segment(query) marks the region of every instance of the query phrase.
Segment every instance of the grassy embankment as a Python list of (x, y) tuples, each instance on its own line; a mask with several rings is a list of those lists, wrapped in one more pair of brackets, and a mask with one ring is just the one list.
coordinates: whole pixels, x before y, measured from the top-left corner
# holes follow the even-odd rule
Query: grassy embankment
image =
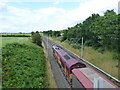
[[(110, 74), (116, 78), (118, 79), (118, 60), (113, 59), (113, 52), (107, 51), (106, 50), (103, 54), (101, 53), (100, 53), (96, 50), (91, 47), (86, 47), (85, 45), (83, 53), (83, 58), (88, 61), (95, 65), (96, 66), (100, 68), (106, 72)], [(67, 41), (61, 42), (60, 43), (59, 38), (54, 39), (56, 38), (54, 38), (50, 38), (55, 41), (59, 44), (70, 50), (76, 54), (80, 56), (81, 54), (80, 50), (78, 49), (72, 48), (74, 47), (66, 42)]]
[(50, 83), (51, 82), (48, 82), (48, 75), (49, 77), (51, 76), (46, 74), (48, 74), (48, 72), (46, 68), (48, 68), (49, 66), (46, 67), (46, 59), (43, 50), (43, 48), (39, 47), (36, 45), (32, 43), (31, 43), (30, 39), (26, 37), (0, 37), (0, 39), (2, 38), (2, 42), (0, 42), (0, 48), (2, 48), (2, 67), (3, 75), (2, 79), (3, 81), (3, 85), (2, 83), (3, 88), (45, 88), (49, 87)]

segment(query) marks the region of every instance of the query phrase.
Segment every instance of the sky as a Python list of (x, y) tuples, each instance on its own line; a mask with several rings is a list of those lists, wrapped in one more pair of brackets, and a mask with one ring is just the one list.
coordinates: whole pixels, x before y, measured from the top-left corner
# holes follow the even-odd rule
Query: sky
[(34, 31), (38, 31), (57, 30), (61, 30), (69, 28), (67, 27), (72, 27), (79, 23), (81, 23), (92, 14), (95, 13), (99, 13), (97, 14), (104, 15), (105, 10), (110, 10), (114, 9), (115, 12), (118, 13), (118, 4), (119, 0), (0, 0), (0, 33), (6, 32), (11, 33), (16, 33), (21, 32), (28, 33)]

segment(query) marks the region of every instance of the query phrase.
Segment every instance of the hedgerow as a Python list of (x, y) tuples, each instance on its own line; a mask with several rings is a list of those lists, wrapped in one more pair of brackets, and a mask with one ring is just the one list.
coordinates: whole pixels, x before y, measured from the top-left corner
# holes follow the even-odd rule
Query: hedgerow
[(0, 35), (0, 37), (30, 37), (30, 35), (9, 35), (5, 34), (7, 35)]
[(47, 81), (46, 75), (46, 71), (45, 58), (43, 50), (41, 47), (33, 46), (25, 45), (27, 44), (11, 43), (13, 44), (8, 44), (4, 47), (2, 49), (2, 87), (5, 88), (47, 88), (46, 79)]

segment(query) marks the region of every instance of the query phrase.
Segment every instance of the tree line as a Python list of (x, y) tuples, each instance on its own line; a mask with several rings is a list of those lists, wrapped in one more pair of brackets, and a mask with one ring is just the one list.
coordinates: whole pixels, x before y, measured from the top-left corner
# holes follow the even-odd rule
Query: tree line
[[(96, 49), (101, 48), (101, 50), (111, 50), (115, 52), (120, 52), (119, 50), (120, 46), (119, 41), (120, 43), (120, 35), (119, 37), (120, 31), (119, 32), (120, 24), (120, 15), (115, 13), (115, 11), (113, 10), (108, 10), (103, 14), (105, 15), (101, 16), (98, 14), (93, 14), (90, 16), (85, 20), (81, 23), (78, 24), (73, 27), (69, 27), (66, 29), (61, 31), (57, 31), (58, 34), (58, 32), (61, 33), (57, 36), (61, 35), (62, 32), (63, 34), (61, 41), (63, 41), (67, 40), (71, 42), (72, 43), (76, 43), (81, 44), (82, 38), (83, 36), (84, 40), (84, 45), (94, 47)], [(53, 33), (55, 33), (55, 31), (50, 30), (48, 31), (44, 31), (43, 33), (47, 35), (52, 36), (54, 35), (55, 36)]]
[(18, 33), (0, 33), (0, 37), (30, 37), (30, 34), (28, 33), (24, 33), (20, 32)]
[(30, 37), (30, 35), (0, 35), (0, 37)]
[(43, 31), (43, 34), (49, 36), (50, 36), (53, 37), (51, 36), (57, 37), (61, 36), (61, 32), (59, 31), (55, 31), (50, 30), (46, 31)]

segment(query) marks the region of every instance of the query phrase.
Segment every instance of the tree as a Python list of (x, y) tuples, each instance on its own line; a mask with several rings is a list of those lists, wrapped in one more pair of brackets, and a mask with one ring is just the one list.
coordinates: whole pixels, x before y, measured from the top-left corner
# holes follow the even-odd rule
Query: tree
[(32, 35), (35, 33), (32, 31), (31, 34)]
[(52, 34), (52, 36), (59, 37), (60, 35), (60, 31), (53, 31)]
[(40, 35), (39, 32), (36, 31), (36, 33), (32, 32), (31, 33), (32, 42), (40, 46), (42, 46), (42, 40)]

